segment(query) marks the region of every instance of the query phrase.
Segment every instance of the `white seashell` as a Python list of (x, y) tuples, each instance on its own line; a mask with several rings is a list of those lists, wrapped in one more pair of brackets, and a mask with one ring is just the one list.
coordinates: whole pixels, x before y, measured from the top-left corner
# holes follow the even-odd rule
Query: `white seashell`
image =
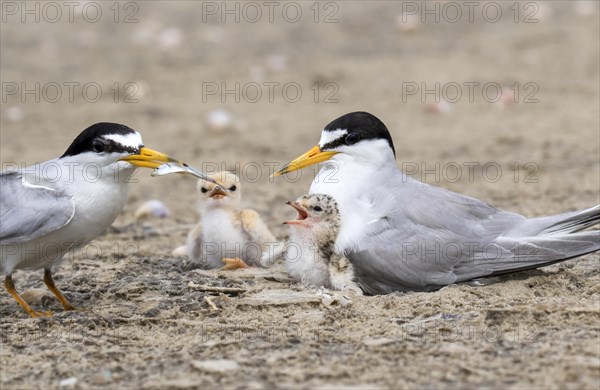
[(22, 108), (17, 106), (13, 106), (4, 110), (4, 115), (8, 120), (13, 122), (17, 122), (21, 121), (24, 117), (24, 112)]
[(171, 255), (177, 257), (183, 257), (187, 256), (188, 251), (187, 250), (187, 246), (185, 245), (183, 245), (176, 248), (172, 251)]
[(206, 121), (208, 129), (215, 132), (227, 130), (231, 130), (233, 127), (233, 119), (232, 115), (228, 112), (222, 109), (217, 109), (210, 112), (208, 116)]
[(594, 1), (584, 0), (577, 0), (575, 4), (575, 11), (578, 15), (583, 16), (588, 16), (593, 15), (596, 11), (596, 4)]
[(169, 28), (162, 31), (158, 37), (158, 41), (160, 45), (164, 48), (173, 48), (178, 46), (182, 43), (183, 39), (183, 34), (181, 30), (177, 28)]
[(146, 96), (150, 88), (148, 83), (144, 81), (136, 81), (132, 84), (126, 85), (125, 83), (123, 87), (126, 88), (124, 92), (124, 98), (128, 99), (129, 102), (134, 102), (132, 101), (138, 100)]
[(500, 99), (496, 102), (495, 103), (496, 107), (500, 108), (502, 109), (507, 108), (515, 104), (515, 95), (514, 91), (508, 88), (503, 88), (501, 91), (501, 95)]
[(287, 58), (283, 55), (278, 54), (274, 54), (267, 57), (266, 63), (266, 67), (268, 71), (275, 73), (279, 73), (285, 71), (287, 68)]
[(193, 368), (203, 371), (217, 373), (223, 373), (229, 371), (234, 371), (239, 369), (239, 364), (235, 361), (231, 360), (219, 359), (214, 360), (194, 361), (191, 362)]
[[(537, 11), (530, 15), (531, 20), (535, 21), (536, 20), (540, 21), (540, 22), (548, 20), (552, 18), (554, 11), (553, 7), (551, 4), (540, 2), (535, 2), (538, 8)], [(533, 9), (527, 9), (528, 13), (533, 12)]]
[(133, 217), (137, 220), (145, 219), (149, 217), (167, 218), (171, 215), (170, 211), (162, 201), (156, 200), (151, 200), (144, 203), (136, 210)]
[(425, 108), (427, 112), (434, 114), (446, 114), (452, 111), (452, 107), (450, 103), (443, 99), (439, 101), (441, 102), (429, 102), (425, 104)]
[(75, 377), (70, 377), (65, 379), (64, 379), (59, 382), (59, 387), (71, 387), (75, 385), (77, 383), (78, 379)]
[(398, 29), (402, 32), (413, 32), (418, 30), (422, 24), (419, 15), (415, 14), (400, 14), (396, 19), (396, 25)]
[(54, 300), (54, 297), (50, 291), (46, 289), (38, 288), (33, 288), (25, 291), (20, 295), (24, 301), (31, 305), (37, 305), (41, 304), (45, 301), (50, 301)]

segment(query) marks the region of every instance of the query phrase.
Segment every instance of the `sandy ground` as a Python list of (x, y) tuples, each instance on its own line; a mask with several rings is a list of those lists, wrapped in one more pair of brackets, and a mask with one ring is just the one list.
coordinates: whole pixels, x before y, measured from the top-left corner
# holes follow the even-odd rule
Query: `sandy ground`
[[(474, 21), (413, 23), (414, 28), (399, 29), (395, 20), (402, 11), (401, 2), (336, 2), (321, 6), (317, 24), (311, 2), (298, 2), (304, 16), (295, 24), (276, 13), (272, 24), (266, 15), (257, 23), (208, 16), (205, 2), (155, 2), (121, 4), (116, 24), (109, 3), (101, 3), (103, 19), (93, 24), (76, 12), (73, 24), (64, 15), (56, 24), (8, 15), (0, 26), (2, 92), (1, 149), (2, 167), (47, 160), (60, 155), (80, 130), (100, 120), (124, 123), (142, 132), (146, 145), (174, 155), (202, 169), (221, 165), (244, 175), (244, 205), (258, 210), (278, 237), (287, 235), (281, 222), (294, 214), (282, 203), (306, 192), (313, 173), (307, 169), (299, 179), (268, 181), (268, 163), (285, 163), (315, 144), (324, 125), (341, 114), (360, 109), (374, 113), (388, 125), (395, 141), (399, 165), (412, 170), (416, 178), (482, 199), (499, 207), (534, 217), (587, 207), (599, 203), (600, 169), (599, 18), (598, 3), (538, 2), (533, 10), (521, 2), (517, 24), (507, 2), (502, 4), (505, 17), (495, 24), (482, 19), (480, 7)], [(137, 172), (128, 204), (111, 229), (80, 253), (68, 257), (56, 271), (56, 282), (81, 311), (65, 313), (43, 289), (42, 272), (15, 272), (16, 286), (34, 299), (36, 307), (57, 312), (52, 318), (29, 319), (7, 293), (1, 292), (1, 389), (42, 388), (419, 388), (600, 388), (600, 273), (598, 253), (545, 269), (496, 280), (486, 286), (454, 285), (433, 293), (410, 293), (371, 297), (351, 296), (305, 288), (289, 281), (279, 265), (269, 270), (201, 271), (170, 255), (196, 220), (194, 180), (190, 177), (151, 178), (148, 171)], [(402, 96), (408, 84), (435, 88), (435, 83), (463, 85), (463, 97), (445, 107), (423, 102), (419, 95)], [(471, 103), (464, 82), (497, 83), (506, 88), (519, 82), (517, 104), (487, 103), (477, 87)], [(132, 224), (135, 208), (149, 199), (161, 199), (172, 210), (171, 218)], [(214, 109), (224, 109), (234, 118), (231, 130), (208, 127), (207, 118)], [(285, 101), (281, 91), (286, 83), (297, 83), (303, 95), (295, 102)], [(206, 95), (207, 86), (234, 89), (237, 82), (249, 94)], [(95, 104), (80, 86), (95, 82), (104, 94)], [(262, 98), (250, 94), (251, 82), (261, 85)], [(70, 102), (66, 83), (79, 83)], [(270, 102), (266, 83), (279, 83)], [(40, 82), (39, 96), (22, 92)], [(56, 99), (51, 82), (60, 84), (63, 97)], [(124, 23), (124, 17), (134, 11), (138, 23)], [(501, 175), (483, 169), (486, 163), (501, 169)], [(126, 92), (134, 91), (137, 102), (126, 102)], [(539, 23), (523, 23), (530, 12)], [(114, 83), (119, 83), (120, 95), (114, 97)], [(15, 94), (8, 93), (15, 84), (21, 89)], [(468, 165), (479, 164), (469, 176)], [(464, 168), (458, 177), (452, 167)], [(424, 168), (439, 173), (423, 175)]]

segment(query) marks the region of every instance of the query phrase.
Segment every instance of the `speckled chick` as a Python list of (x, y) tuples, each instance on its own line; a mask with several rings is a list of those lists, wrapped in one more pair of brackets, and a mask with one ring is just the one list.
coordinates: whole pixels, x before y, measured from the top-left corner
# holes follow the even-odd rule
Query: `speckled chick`
[(312, 194), (298, 198), (295, 202), (286, 202), (296, 210), (298, 214), (296, 219), (283, 222), (289, 226), (290, 235), (285, 256), (285, 264), (286, 270), (293, 279), (306, 285), (315, 286), (322, 286), (334, 290), (351, 291), (362, 293), (359, 287), (354, 281), (353, 266), (346, 257), (336, 252), (335, 243), (340, 225), (340, 217), (336, 201), (331, 196), (322, 194)]

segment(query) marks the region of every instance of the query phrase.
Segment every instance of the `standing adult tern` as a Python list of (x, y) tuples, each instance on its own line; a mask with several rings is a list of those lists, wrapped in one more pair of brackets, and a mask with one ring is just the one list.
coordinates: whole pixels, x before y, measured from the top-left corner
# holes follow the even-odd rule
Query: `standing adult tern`
[(341, 225), (335, 248), (347, 254), (354, 267), (356, 278), (366, 293), (383, 294), (395, 291), (431, 291), (453, 283), (541, 267), (600, 250), (600, 230), (581, 231), (600, 222), (600, 205), (584, 210), (537, 218), (527, 218), (519, 214), (503, 211), (479, 200), (411, 179), (396, 167), (394, 144), (386, 126), (375, 116), (366, 112), (352, 112), (334, 120), (326, 126), (317, 145), (282, 168), (274, 175), (280, 175), (324, 161), (324, 165), (315, 178), (309, 193), (321, 193), (330, 195), (337, 201), (341, 217)]
[[(164, 154), (144, 147), (141, 136), (138, 132), (124, 125), (112, 123), (96, 123), (80, 133), (62, 156), (18, 171), (0, 173), (0, 271), (6, 275), (4, 285), (13, 298), (33, 317), (52, 314), (33, 310), (17, 293), (12, 278), (13, 271), (17, 269), (34, 269), (45, 268), (44, 281), (66, 310), (75, 309), (55, 285), (51, 273), (52, 266), (58, 263), (67, 252), (83, 246), (100, 234), (112, 223), (123, 208), (128, 194), (128, 184), (135, 167), (156, 168), (166, 163), (188, 166)], [(209, 181), (213, 180), (196, 171), (199, 175)]]

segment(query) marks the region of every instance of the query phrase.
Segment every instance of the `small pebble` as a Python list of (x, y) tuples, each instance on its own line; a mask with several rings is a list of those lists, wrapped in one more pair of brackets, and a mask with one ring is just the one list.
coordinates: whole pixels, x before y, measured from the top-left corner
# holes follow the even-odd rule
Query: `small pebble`
[(53, 295), (49, 290), (40, 288), (34, 288), (24, 291), (20, 296), (30, 305), (43, 305), (49, 302), (54, 299)]
[(278, 54), (274, 54), (267, 57), (266, 63), (266, 67), (270, 72), (275, 73), (279, 73), (285, 71), (287, 68), (287, 59), (285, 56)]
[(182, 43), (183, 39), (183, 34), (181, 30), (177, 28), (169, 28), (164, 30), (159, 34), (158, 39), (159, 44), (164, 48), (174, 48), (178, 46)]
[(145, 219), (149, 217), (166, 218), (170, 216), (171, 212), (163, 202), (158, 200), (151, 200), (144, 203), (135, 211), (134, 216), (135, 220), (141, 220)]
[(232, 115), (228, 112), (222, 109), (217, 109), (210, 112), (208, 116), (206, 121), (208, 129), (215, 132), (230, 130), (233, 128), (233, 119)]
[(8, 107), (8, 108), (4, 110), (4, 114), (5, 118), (12, 122), (17, 122), (21, 121), (24, 117), (24, 112), (22, 108), (15, 106), (11, 107)]
[(575, 4), (575, 10), (578, 15), (583, 16), (587, 16), (585, 17), (592, 15), (596, 12), (596, 2), (587, 0), (577, 0)]
[(71, 377), (61, 380), (59, 383), (59, 387), (72, 387), (77, 383), (78, 379), (75, 377)]
[(214, 360), (194, 361), (191, 363), (194, 368), (202, 371), (218, 373), (222, 373), (239, 369), (239, 364), (235, 361), (231, 360), (219, 359)]
[(425, 108), (428, 113), (435, 114), (446, 114), (452, 111), (452, 107), (450, 103), (443, 99), (439, 101), (441, 102), (430, 102), (426, 103)]
[(415, 32), (420, 28), (421, 22), (419, 15), (413, 14), (400, 14), (396, 19), (396, 27), (402, 32)]

